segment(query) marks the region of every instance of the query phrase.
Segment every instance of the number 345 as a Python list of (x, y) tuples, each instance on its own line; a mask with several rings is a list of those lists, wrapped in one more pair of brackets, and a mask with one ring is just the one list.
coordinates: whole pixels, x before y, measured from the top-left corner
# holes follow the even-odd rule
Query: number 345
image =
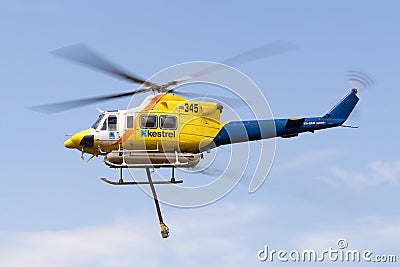
[(198, 104), (193, 104), (185, 103), (184, 106), (184, 110), (185, 112), (189, 112), (189, 111), (191, 112), (198, 113)]

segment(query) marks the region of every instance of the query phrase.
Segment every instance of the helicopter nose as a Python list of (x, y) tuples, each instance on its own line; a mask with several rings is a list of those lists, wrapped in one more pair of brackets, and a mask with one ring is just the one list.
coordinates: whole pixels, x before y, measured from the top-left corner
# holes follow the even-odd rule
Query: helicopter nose
[(84, 130), (82, 131), (72, 135), (69, 139), (64, 142), (64, 146), (67, 148), (71, 149), (75, 149), (73, 148), (80, 150), (80, 144), (85, 135), (90, 135), (90, 131), (88, 130)]
[(70, 138), (64, 142), (64, 146), (67, 148), (71, 148), (69, 149), (75, 148), (75, 146), (76, 146), (72, 140), (72, 138)]

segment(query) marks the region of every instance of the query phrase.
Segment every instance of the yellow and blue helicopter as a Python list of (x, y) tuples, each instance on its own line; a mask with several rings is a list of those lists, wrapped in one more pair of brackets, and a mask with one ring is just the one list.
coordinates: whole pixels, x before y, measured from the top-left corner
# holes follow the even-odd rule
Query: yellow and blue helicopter
[[(174, 168), (189, 168), (197, 165), (202, 159), (202, 153), (223, 145), (278, 137), (289, 138), (297, 136), (301, 133), (310, 132), (335, 127), (342, 126), (347, 119), (359, 100), (355, 87), (329, 111), (322, 116), (264, 120), (231, 121), (227, 122), (221, 121), (222, 105), (215, 102), (192, 101), (178, 95), (174, 87), (183, 80), (176, 80), (160, 85), (125, 72), (82, 44), (55, 51), (56, 54), (127, 80), (134, 83), (138, 83), (144, 85), (141, 89), (128, 92), (38, 106), (32, 108), (42, 112), (51, 113), (112, 99), (134, 95), (140, 93), (151, 92), (139, 106), (129, 109), (110, 111), (99, 110), (100, 114), (95, 123), (89, 128), (72, 135), (64, 144), (66, 148), (75, 149), (83, 153), (91, 154), (92, 158), (98, 156), (103, 156), (105, 165), (121, 170), (118, 182), (102, 178), (104, 182), (114, 185), (125, 185), (146, 184), (150, 185), (159, 219), (162, 237), (169, 237), (169, 230), (163, 220), (154, 184), (169, 184), (180, 183), (184, 181), (175, 179)], [(147, 175), (148, 181), (124, 181), (122, 174), (123, 168), (145, 168)], [(172, 174), (170, 181), (152, 181), (150, 168), (171, 168)], [(190, 75), (183, 79), (190, 79)]]

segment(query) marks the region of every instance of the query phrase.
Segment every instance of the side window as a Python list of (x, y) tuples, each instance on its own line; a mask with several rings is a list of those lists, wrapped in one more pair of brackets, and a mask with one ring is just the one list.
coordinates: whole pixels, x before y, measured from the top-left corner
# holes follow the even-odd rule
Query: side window
[(133, 127), (134, 123), (134, 117), (132, 116), (127, 116), (127, 128), (135, 128)]
[(108, 119), (108, 130), (111, 131), (116, 131), (117, 129), (117, 117), (115, 116), (109, 116)]
[(160, 128), (163, 129), (173, 130), (177, 129), (177, 117), (173, 116), (162, 115), (161, 117), (160, 115)]
[(140, 128), (144, 129), (147, 128), (153, 129), (157, 128), (157, 117), (156, 115), (146, 114), (140, 116)]

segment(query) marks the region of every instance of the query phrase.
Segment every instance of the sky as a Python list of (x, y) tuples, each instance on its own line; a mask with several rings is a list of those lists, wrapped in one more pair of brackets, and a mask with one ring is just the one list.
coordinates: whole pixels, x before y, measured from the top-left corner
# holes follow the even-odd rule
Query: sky
[[(399, 93), (396, 82), (400, 63), (399, 5), (396, 1), (261, 1), (235, 3), (229, 1), (174, 2), (156, 1), (3, 1), (0, 5), (1, 61), (0, 76), (2, 91), (0, 110), (3, 115), (1, 146), (0, 231), (0, 266), (130, 266), (134, 264), (152, 266), (263, 266), (271, 263), (258, 260), (257, 252), (267, 246), (271, 249), (295, 250), (336, 248), (337, 239), (346, 239), (349, 249), (372, 250), (375, 255), (396, 255), (400, 262), (400, 209), (397, 204), (400, 178), (400, 162), (396, 135), (399, 129), (397, 118)], [(161, 239), (152, 199), (136, 187), (115, 188), (100, 182), (99, 177), (117, 178), (117, 171), (107, 168), (100, 159), (83, 162), (78, 151), (69, 151), (62, 146), (66, 135), (89, 127), (99, 115), (95, 105), (49, 116), (25, 109), (33, 105), (136, 89), (127, 83), (54, 57), (50, 51), (76, 43), (86, 43), (130, 71), (146, 78), (169, 66), (195, 60), (221, 61), (247, 50), (277, 40), (285, 40), (298, 46), (297, 50), (236, 67), (255, 82), (264, 94), (276, 118), (322, 115), (350, 89), (345, 72), (351, 69), (362, 69), (374, 76), (376, 85), (360, 92), (360, 101), (354, 113), (346, 124), (360, 127), (358, 129), (340, 128), (305, 134), (289, 139), (278, 139), (274, 164), (266, 180), (259, 190), (252, 194), (247, 191), (249, 179), (245, 177), (231, 193), (213, 204), (198, 208), (187, 209), (161, 205), (165, 220), (171, 231), (170, 239)], [(129, 98), (98, 105), (102, 109), (123, 109), (129, 104)], [(305, 263), (273, 261), (278, 265), (301, 266)], [(200, 177), (177, 172), (189, 181)], [(321, 266), (341, 264), (324, 261), (316, 264)], [(391, 267), (396, 263), (380, 263)]]

